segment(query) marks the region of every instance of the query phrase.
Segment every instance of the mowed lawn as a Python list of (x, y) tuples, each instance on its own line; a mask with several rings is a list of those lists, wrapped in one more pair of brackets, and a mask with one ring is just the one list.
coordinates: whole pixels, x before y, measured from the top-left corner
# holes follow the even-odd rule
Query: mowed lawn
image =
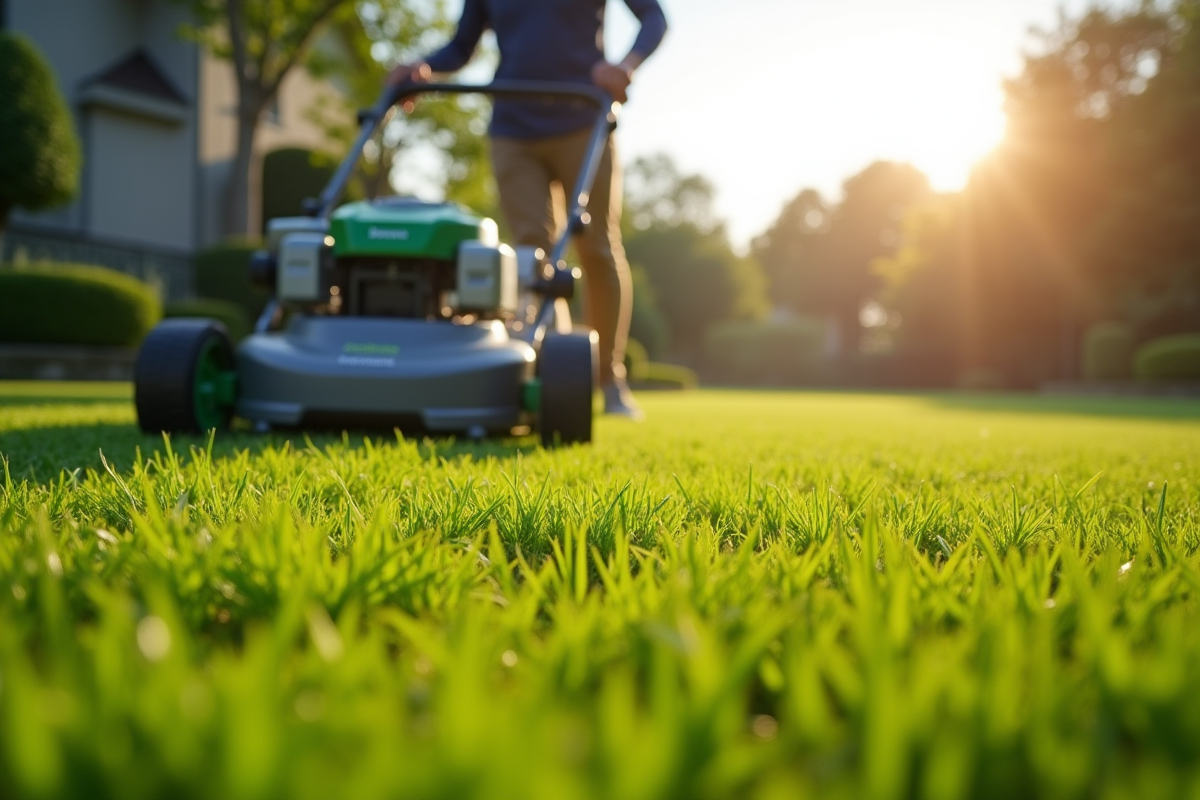
[(532, 438), (474, 444), (381, 435), (257, 436), (243, 432), (165, 442), (138, 434), (126, 385), (0, 384), (0, 692), (0, 797), (154, 798), (1153, 798), (1200, 797), (1200, 408), (1194, 401), (710, 391), (641, 395), (650, 419), (642, 425), (600, 420), (594, 446), (543, 451)]

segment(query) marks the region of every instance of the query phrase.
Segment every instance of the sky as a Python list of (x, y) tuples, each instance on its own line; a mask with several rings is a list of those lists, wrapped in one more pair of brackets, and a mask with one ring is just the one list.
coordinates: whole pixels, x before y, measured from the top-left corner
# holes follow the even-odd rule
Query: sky
[[(666, 40), (638, 73), (617, 135), (624, 160), (661, 152), (671, 155), (684, 172), (702, 174), (716, 185), (718, 214), (727, 220), (731, 240), (740, 250), (770, 225), (786, 201), (808, 186), (836, 203), (842, 182), (878, 158), (910, 162), (926, 173), (937, 190), (962, 189), (971, 165), (998, 143), (1004, 131), (1002, 79), (1020, 71), (1022, 50), (1034, 45), (1030, 27), (1054, 28), (1060, 9), (1077, 14), (1086, 0), (666, 0), (660, 0), (670, 24)], [(609, 0), (605, 44), (610, 61), (624, 57), (636, 34), (637, 24), (622, 0)], [(450, 2), (455, 15), (462, 2)]]

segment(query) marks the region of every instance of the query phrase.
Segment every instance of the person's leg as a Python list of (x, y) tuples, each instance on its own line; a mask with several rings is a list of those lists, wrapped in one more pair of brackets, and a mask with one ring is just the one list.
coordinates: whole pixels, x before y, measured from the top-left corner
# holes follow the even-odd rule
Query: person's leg
[[(632, 308), (632, 282), (620, 236), (621, 198), (621, 174), (613, 140), (611, 136), (590, 195), (588, 210), (591, 220), (584, 232), (573, 239), (585, 276), (587, 321), (599, 335), (600, 377), (602, 386), (624, 385), (625, 372), (623, 363)], [(552, 140), (553, 177), (563, 185), (569, 203), (591, 136), (590, 129)]]
[(548, 253), (558, 227), (551, 188), (553, 178), (549, 165), (541, 155), (536, 142), (514, 139), (494, 137), (490, 140), (492, 164), (502, 210), (516, 245), (540, 247)]
[[(494, 137), (490, 141), (492, 164), (502, 210), (516, 246), (539, 247), (549, 256), (554, 241), (565, 223), (559, 210), (563, 204), (561, 187), (556, 184), (553, 172), (553, 162), (547, 157), (544, 140), (528, 140)], [(566, 300), (557, 300), (555, 304), (554, 325), (558, 331), (570, 331), (570, 313)]]

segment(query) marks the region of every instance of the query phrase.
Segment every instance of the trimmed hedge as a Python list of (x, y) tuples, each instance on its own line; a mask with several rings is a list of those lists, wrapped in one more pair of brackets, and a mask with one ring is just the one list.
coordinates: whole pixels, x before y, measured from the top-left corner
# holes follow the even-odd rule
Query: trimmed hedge
[(1135, 345), (1135, 333), (1131, 325), (1120, 322), (1103, 322), (1090, 326), (1084, 336), (1082, 360), (1082, 374), (1084, 379), (1090, 381), (1123, 381), (1131, 378)]
[(694, 389), (699, 385), (696, 373), (687, 367), (671, 364), (651, 362), (645, 347), (636, 339), (630, 338), (627, 343), (624, 362), (628, 380), (633, 387), (639, 389), (669, 389), (673, 390)]
[(1135, 376), (1141, 381), (1189, 381), (1200, 380), (1200, 333), (1190, 333), (1165, 337), (1151, 341), (1137, 350), (1134, 361)]
[(251, 240), (236, 240), (201, 251), (195, 258), (195, 283), (197, 294), (203, 297), (231, 302), (241, 307), (251, 321), (257, 318), (269, 299), (268, 291), (251, 284), (249, 266), (251, 255), (262, 246), (259, 242)]
[(762, 385), (792, 385), (816, 381), (820, 378), (821, 356), (824, 339), (824, 329), (817, 321), (801, 319), (781, 322), (775, 321), (758, 322), (736, 321), (716, 324), (707, 331), (705, 343), (705, 366), (718, 381)]
[(650, 358), (660, 358), (667, 354), (670, 344), (670, 328), (667, 320), (657, 303), (652, 286), (641, 270), (634, 266), (631, 317), (629, 330), (631, 337), (637, 339)]
[(271, 219), (278, 217), (300, 216), (304, 213), (303, 206), (305, 200), (317, 197), (332, 177), (336, 167), (336, 159), (305, 148), (282, 148), (267, 153), (263, 162), (262, 191), (262, 219), (264, 228)]
[(0, 119), (0, 217), (0, 231), (4, 226), (12, 206), (20, 206), (28, 210), (39, 210), (67, 203), (77, 192), (82, 159), (81, 148), (70, 110), (60, 90), (52, 67), (31, 39), (22, 34), (0, 31)]
[(679, 365), (654, 362), (647, 362), (641, 372), (631, 380), (634, 388), (641, 390), (689, 390), (697, 388), (699, 381), (695, 370)]
[(133, 277), (100, 267), (42, 262), (18, 267), (0, 268), (0, 341), (15, 343), (66, 344), (123, 347), (135, 347), (163, 315), (161, 304), (155, 291)]
[(650, 362), (649, 356), (646, 349), (638, 339), (630, 337), (627, 341), (624, 359), (624, 364), (627, 376), (631, 379), (635, 378), (642, 373)]
[(252, 325), (244, 309), (237, 304), (228, 301), (210, 298), (199, 298), (191, 300), (168, 304), (164, 309), (163, 317), (167, 318), (196, 317), (214, 319), (224, 324), (232, 340), (236, 342), (246, 337), (251, 331)]

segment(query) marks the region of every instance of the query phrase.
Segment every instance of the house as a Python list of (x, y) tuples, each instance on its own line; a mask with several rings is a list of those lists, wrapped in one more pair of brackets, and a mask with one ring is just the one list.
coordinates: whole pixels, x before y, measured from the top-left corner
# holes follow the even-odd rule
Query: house
[[(26, 34), (47, 57), (74, 117), (85, 156), (79, 194), (73, 204), (45, 213), (14, 213), (0, 260), (49, 258), (110, 266), (159, 284), (167, 298), (183, 297), (191, 292), (191, 258), (197, 250), (221, 241), (229, 232), (225, 210), (231, 168), (236, 148), (235, 81), (232, 66), (179, 34), (188, 19), (187, 4), (172, 0), (0, 0), (0, 27)], [(327, 147), (324, 131), (308, 117), (307, 111), (321, 93), (335, 91), (298, 68), (290, 73), (259, 131), (256, 149), (259, 155), (284, 146)], [(259, 208), (259, 199), (251, 197), (251, 208)]]

